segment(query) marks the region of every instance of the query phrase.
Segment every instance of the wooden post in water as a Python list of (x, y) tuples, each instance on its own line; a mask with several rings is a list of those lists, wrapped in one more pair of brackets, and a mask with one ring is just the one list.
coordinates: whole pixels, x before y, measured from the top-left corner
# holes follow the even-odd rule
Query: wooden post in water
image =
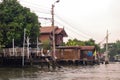
[(23, 44), (23, 48), (22, 59), (22, 65), (24, 68), (24, 51), (25, 43), (25, 39), (26, 29), (24, 29), (24, 35)]
[(29, 59), (29, 37), (27, 37), (27, 59)]
[(13, 52), (12, 56), (16, 55), (13, 53), (15, 53), (14, 50), (15, 52), (14, 47), (14, 38), (12, 39), (13, 47)]
[(37, 55), (38, 57), (38, 49), (39, 51), (38, 42), (38, 36), (37, 39), (37, 50), (36, 48)]

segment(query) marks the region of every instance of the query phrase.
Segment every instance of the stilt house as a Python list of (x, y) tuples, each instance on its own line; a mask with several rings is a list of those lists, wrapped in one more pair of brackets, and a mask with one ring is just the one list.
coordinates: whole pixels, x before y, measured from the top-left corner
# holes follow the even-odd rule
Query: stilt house
[(52, 45), (53, 33), (53, 29), (55, 32), (55, 42), (56, 46), (58, 46), (62, 44), (63, 42), (63, 37), (67, 37), (67, 33), (65, 32), (64, 28), (60, 28), (56, 26), (54, 28), (50, 26), (43, 26), (45, 27), (41, 27), (40, 30), (40, 35), (39, 39), (42, 43), (45, 42), (50, 42), (50, 45)]

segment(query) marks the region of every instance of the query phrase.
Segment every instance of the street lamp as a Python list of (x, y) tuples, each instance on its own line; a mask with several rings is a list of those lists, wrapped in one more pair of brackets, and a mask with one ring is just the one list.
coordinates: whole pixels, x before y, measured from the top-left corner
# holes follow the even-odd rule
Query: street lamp
[(58, 0), (54, 2), (54, 4), (52, 4), (52, 8), (51, 12), (52, 18), (52, 28), (54, 25), (54, 12), (55, 3), (57, 3), (61, 0)]
[(56, 45), (55, 42), (55, 33), (54, 20), (54, 12), (55, 3), (57, 3), (61, 0), (58, 0), (54, 2), (54, 4), (52, 4), (52, 8), (51, 13), (52, 17), (52, 21), (53, 33), (53, 51), (52, 55), (54, 59), (56, 59), (55, 52), (56, 51), (55, 48), (56, 50), (55, 45)]

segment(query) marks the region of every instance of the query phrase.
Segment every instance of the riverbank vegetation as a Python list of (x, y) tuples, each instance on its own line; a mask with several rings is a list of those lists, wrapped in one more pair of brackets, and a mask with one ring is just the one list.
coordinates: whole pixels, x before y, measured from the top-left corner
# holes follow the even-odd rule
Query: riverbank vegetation
[(4, 48), (11, 47), (12, 47), (12, 40), (14, 37), (15, 45), (16, 46), (22, 46), (24, 34), (24, 29), (26, 29), (26, 35), (29, 36), (30, 40), (30, 43), (35, 43), (36, 41), (36, 39), (39, 34), (39, 30), (40, 24), (38, 20), (38, 18), (35, 13), (31, 12), (30, 9), (25, 7), (21, 6), (17, 0), (2, 0), (2, 2), (0, 4), (0, 47), (6, 47)]
[(69, 46), (95, 46), (96, 48), (96, 50), (100, 50), (100, 49), (99, 45), (95, 43), (95, 39), (94, 41), (91, 37), (91, 39), (84, 41), (83, 41), (76, 39), (72, 39), (74, 40), (70, 39), (65, 43), (62, 45)]
[[(108, 48), (110, 59), (111, 60), (115, 59), (114, 58), (114, 56), (119, 55), (120, 55), (120, 40), (118, 40), (114, 43), (110, 43), (108, 44)], [(101, 53), (103, 53), (105, 51), (106, 47), (105, 48), (106, 44), (103, 45), (105, 46), (101, 49)]]

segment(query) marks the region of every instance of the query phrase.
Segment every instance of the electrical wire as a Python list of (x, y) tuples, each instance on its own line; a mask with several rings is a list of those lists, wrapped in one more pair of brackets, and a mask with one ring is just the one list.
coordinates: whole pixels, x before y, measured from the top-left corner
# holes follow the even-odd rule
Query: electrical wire
[(87, 39), (89, 38), (91, 37), (89, 37), (85, 34), (80, 32), (78, 29), (78, 28), (75, 27), (63, 19), (57, 15), (56, 17), (69, 26), (64, 26), (69, 28), (70, 28), (70, 29), (76, 33), (76, 34), (81, 36)]
[[(55, 17), (60, 20), (64, 23), (64, 25), (66, 25), (65, 28), (67, 28), (67, 30), (69, 30), (69, 33), (72, 33), (74, 35), (74, 37), (78, 38), (78, 37), (82, 37), (86, 39), (90, 39), (91, 37), (91, 36), (81, 31), (80, 31), (80, 29), (75, 26), (74, 26), (64, 19), (66, 20), (55, 14)], [(38, 13), (42, 13), (42, 14), (49, 14), (50, 15), (50, 8), (47, 8), (46, 9), (35, 3), (32, 3), (32, 4), (31, 3), (24, 0), (24, 1), (21, 2), (21, 4), (23, 4), (29, 6), (29, 7), (34, 7), (34, 11), (38, 14)], [(47, 18), (44, 18), (45, 20), (47, 20)], [(29, 3), (29, 4), (26, 4), (26, 3)], [(38, 15), (39, 16), (39, 15)], [(40, 18), (40, 17), (39, 17)]]

